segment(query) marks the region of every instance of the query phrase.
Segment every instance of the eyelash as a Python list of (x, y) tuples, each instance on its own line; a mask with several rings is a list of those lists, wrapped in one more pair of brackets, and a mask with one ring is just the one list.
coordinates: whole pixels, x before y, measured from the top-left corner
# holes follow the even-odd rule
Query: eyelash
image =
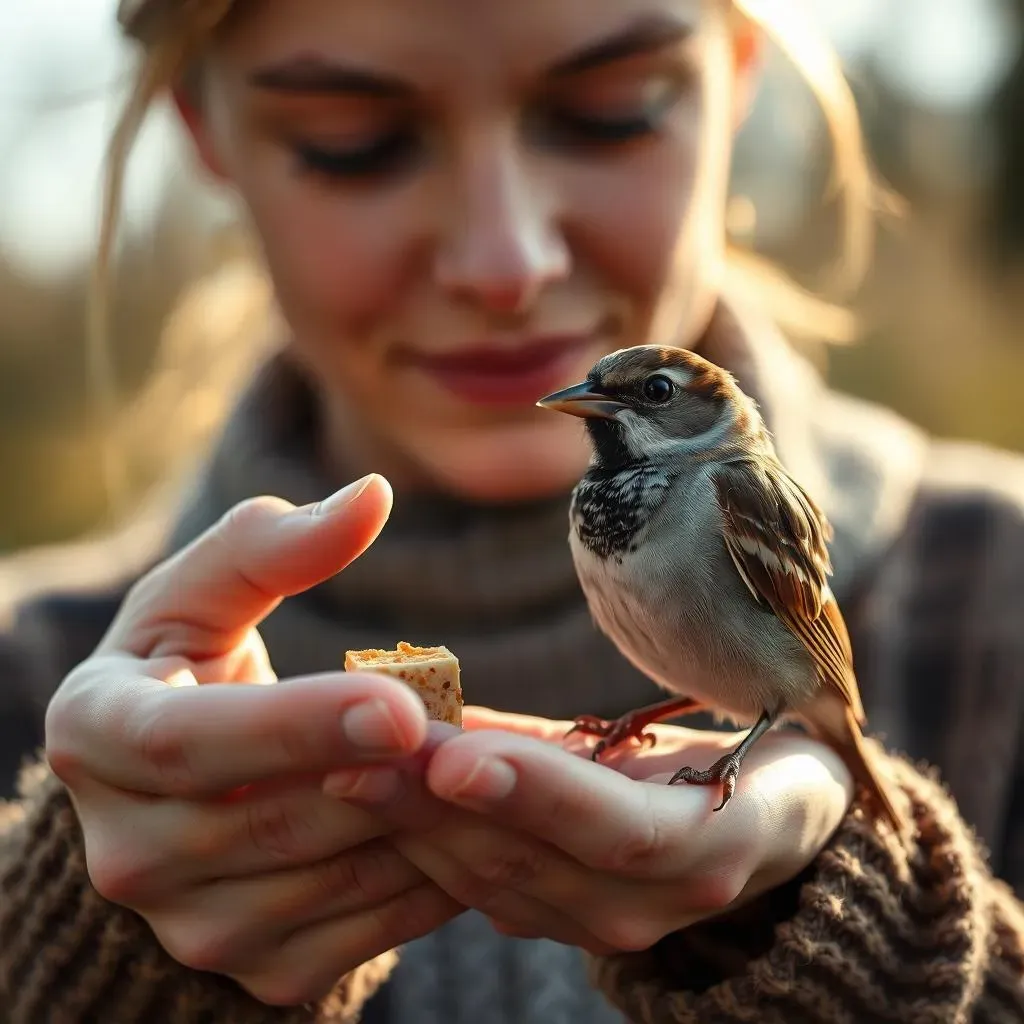
[(300, 170), (337, 179), (356, 179), (382, 176), (402, 170), (414, 160), (418, 144), (414, 133), (405, 129), (394, 131), (375, 140), (368, 145), (341, 150), (333, 150), (302, 143), (294, 146)]
[[(627, 117), (613, 118), (597, 118), (585, 116), (563, 108), (555, 108), (539, 112), (529, 118), (529, 127), (546, 146), (556, 148), (609, 149), (655, 134), (672, 103), (660, 103), (657, 107)], [(411, 129), (400, 129), (382, 136), (366, 146), (334, 151), (303, 142), (294, 146), (300, 170), (334, 179), (353, 180), (381, 177), (399, 173), (414, 163), (422, 144)]]
[(658, 129), (661, 118), (649, 111), (626, 117), (614, 118), (597, 118), (584, 116), (564, 109), (556, 109), (534, 119), (535, 130), (546, 145), (555, 147), (608, 148), (654, 134)]

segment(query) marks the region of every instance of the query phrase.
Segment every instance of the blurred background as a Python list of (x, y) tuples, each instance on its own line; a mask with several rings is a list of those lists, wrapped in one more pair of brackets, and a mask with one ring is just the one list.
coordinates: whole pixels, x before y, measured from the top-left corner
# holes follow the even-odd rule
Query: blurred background
[[(805, 0), (838, 49), (858, 97), (873, 159), (882, 176), (909, 202), (909, 216), (881, 235), (873, 271), (856, 305), (864, 327), (858, 344), (829, 350), (826, 370), (838, 387), (885, 402), (938, 434), (974, 438), (1024, 450), (1021, 384), (1024, 380), (1024, 0)], [(114, 0), (5, 0), (0, 9), (0, 489), (0, 553), (66, 539), (102, 525), (106, 511), (102, 455), (105, 430), (88, 383), (84, 306), (99, 211), (98, 172), (132, 54), (114, 32)], [(131, 495), (140, 495), (196, 457), (245, 374), (266, 331), (269, 297), (251, 270), (232, 204), (201, 181), (166, 110), (151, 117), (133, 158), (116, 270), (112, 348), (118, 380), (116, 438)], [(757, 211), (740, 226), (758, 248), (807, 283), (832, 239), (820, 204), (829, 162), (829, 142), (812, 98), (785, 61), (772, 54), (760, 100), (741, 138), (735, 166), (735, 193), (749, 200), (736, 208)]]

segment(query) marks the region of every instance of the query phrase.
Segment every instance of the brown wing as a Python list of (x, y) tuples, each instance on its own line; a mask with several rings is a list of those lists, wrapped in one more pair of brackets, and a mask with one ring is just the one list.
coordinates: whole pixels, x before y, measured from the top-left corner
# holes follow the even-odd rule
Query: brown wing
[(836, 689), (863, 724), (864, 714), (852, 665), (852, 650), (846, 626), (827, 582), (832, 569), (826, 544), (832, 537), (831, 526), (816, 504), (776, 461), (747, 458), (723, 464), (715, 472), (716, 493), (723, 515), (725, 544), (735, 567), (757, 601), (767, 604), (809, 651), (823, 680)]

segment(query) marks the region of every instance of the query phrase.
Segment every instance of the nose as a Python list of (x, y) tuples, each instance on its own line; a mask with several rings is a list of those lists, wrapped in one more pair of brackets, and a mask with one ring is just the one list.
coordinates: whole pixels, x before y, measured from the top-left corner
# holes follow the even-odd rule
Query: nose
[(477, 140), (461, 154), (453, 188), (454, 196), (437, 255), (436, 277), (441, 287), (463, 301), (471, 302), (487, 313), (503, 316), (526, 314), (546, 285), (568, 275), (570, 264), (568, 249), (558, 227), (555, 207), (538, 174), (533, 173), (513, 140), (496, 132)]

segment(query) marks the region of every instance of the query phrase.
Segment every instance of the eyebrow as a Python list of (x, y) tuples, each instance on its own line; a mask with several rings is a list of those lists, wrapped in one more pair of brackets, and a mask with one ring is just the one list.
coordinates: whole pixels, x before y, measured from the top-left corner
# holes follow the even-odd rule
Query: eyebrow
[(328, 61), (320, 57), (303, 55), (254, 71), (249, 77), (250, 85), (263, 90), (295, 94), (338, 94), (359, 95), (383, 98), (407, 98), (413, 91), (410, 85), (396, 77), (374, 73)]
[[(399, 78), (336, 63), (314, 55), (300, 55), (254, 71), (249, 77), (249, 85), (262, 90), (294, 94), (343, 94), (395, 99), (409, 98), (414, 91), (411, 85)], [(589, 44), (557, 62), (548, 69), (547, 76), (554, 78), (568, 77), (634, 56), (652, 52), (682, 42), (694, 33), (694, 25), (665, 14), (642, 17), (618, 32)]]
[(656, 51), (683, 42), (695, 32), (695, 25), (666, 14), (644, 16), (617, 32), (588, 45), (556, 63), (547, 71), (550, 77), (566, 77), (597, 68), (616, 61)]

